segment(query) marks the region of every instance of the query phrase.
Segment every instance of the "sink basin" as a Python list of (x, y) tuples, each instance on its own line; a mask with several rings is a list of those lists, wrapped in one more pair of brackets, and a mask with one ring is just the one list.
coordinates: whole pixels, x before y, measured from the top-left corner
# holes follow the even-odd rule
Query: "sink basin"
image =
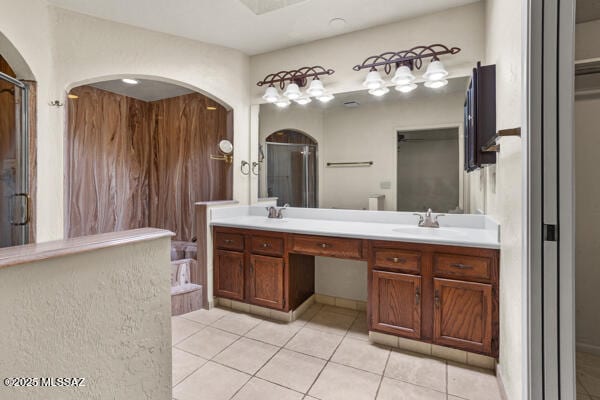
[(420, 227), (416, 226), (411, 226), (407, 225), (407, 226), (398, 227), (391, 230), (395, 232), (408, 235), (417, 236), (433, 236), (456, 237), (464, 237), (468, 235), (465, 232), (458, 229), (448, 228), (443, 227), (437, 228)]

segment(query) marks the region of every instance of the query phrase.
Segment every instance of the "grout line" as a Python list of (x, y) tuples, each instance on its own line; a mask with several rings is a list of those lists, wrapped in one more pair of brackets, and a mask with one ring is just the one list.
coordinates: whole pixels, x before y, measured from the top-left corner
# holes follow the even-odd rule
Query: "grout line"
[(385, 376), (385, 372), (387, 368), (389, 361), (391, 357), (391, 352), (392, 354), (391, 348), (390, 351), (388, 354), (384, 368), (380, 378), (379, 384), (376, 391), (375, 398), (376, 399), (377, 399), (383, 380)]

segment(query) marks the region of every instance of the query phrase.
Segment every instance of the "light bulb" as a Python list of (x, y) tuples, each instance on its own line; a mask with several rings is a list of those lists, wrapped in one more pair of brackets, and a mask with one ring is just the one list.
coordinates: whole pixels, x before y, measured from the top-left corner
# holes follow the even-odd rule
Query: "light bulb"
[(275, 102), (274, 103), (276, 106), (280, 108), (284, 108), (288, 107), (291, 103), (289, 100), (283, 97), (281, 97)]
[(428, 81), (424, 83), (424, 86), (429, 87), (427, 88), (437, 89), (447, 85), (449, 81), (445, 80), (437, 80), (435, 81)]
[(396, 90), (403, 93), (408, 93), (416, 89), (417, 87), (417, 85), (413, 83), (409, 83), (411, 84), (407, 84), (399, 85), (395, 86), (395, 90)]
[(334, 99), (335, 97), (333, 94), (329, 93), (324, 93), (324, 94), (320, 96), (317, 98), (320, 102), (325, 103), (326, 103)]
[(294, 100), (297, 104), (301, 105), (305, 105), (311, 102), (312, 100), (308, 95), (304, 95), (298, 98), (299, 99)]
[(375, 96), (379, 97), (384, 95), (388, 93), (389, 92), (389, 88), (388, 88), (384, 86), (384, 87), (373, 89), (369, 90), (368, 93)]

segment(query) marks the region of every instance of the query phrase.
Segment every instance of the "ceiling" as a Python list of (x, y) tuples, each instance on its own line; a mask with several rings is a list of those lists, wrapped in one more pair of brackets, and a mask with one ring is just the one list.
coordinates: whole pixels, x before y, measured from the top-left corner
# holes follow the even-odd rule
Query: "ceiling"
[(194, 92), (184, 87), (168, 83), (152, 80), (138, 79), (139, 83), (136, 85), (126, 84), (119, 79), (95, 83), (90, 85), (99, 89), (149, 102), (170, 98), (192, 93)]
[[(249, 55), (254, 55), (333, 36), (397, 21), (472, 3), (479, 0), (429, 0), (425, 1), (401, 0), (204, 0), (47, 0), (50, 4), (77, 12), (117, 22), (237, 49)], [(335, 18), (343, 18), (347, 23), (328, 23)]]
[(576, 22), (579, 23), (591, 21), (600, 19), (600, 0), (576, 0)]

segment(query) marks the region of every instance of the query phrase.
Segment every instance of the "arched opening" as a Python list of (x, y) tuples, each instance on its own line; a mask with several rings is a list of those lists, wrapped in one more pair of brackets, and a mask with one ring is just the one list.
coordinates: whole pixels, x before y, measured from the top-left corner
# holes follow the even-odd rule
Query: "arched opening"
[(70, 89), (67, 100), (66, 165), (66, 236), (71, 237), (152, 226), (174, 231), (176, 241), (191, 242), (196, 235), (194, 206), (196, 202), (232, 199), (232, 165), (223, 160), (212, 159), (210, 155), (219, 155), (219, 141), (226, 139), (233, 142), (232, 111), (213, 99), (183, 86), (155, 79), (136, 78), (137, 84), (113, 78), (109, 80), (92, 82)]
[(293, 129), (282, 129), (271, 134), (265, 139), (264, 149), (259, 149), (264, 158), (263, 163), (266, 167), (264, 179), (264, 193), (262, 197), (277, 197), (278, 205), (288, 204), (293, 207), (318, 208), (318, 169), (317, 158), (318, 144), (316, 140), (306, 133)]
[(18, 51), (6, 37), (0, 33), (0, 247), (17, 246), (35, 241), (35, 229), (36, 155), (35, 127), (36, 123), (36, 85), (29, 67)]

